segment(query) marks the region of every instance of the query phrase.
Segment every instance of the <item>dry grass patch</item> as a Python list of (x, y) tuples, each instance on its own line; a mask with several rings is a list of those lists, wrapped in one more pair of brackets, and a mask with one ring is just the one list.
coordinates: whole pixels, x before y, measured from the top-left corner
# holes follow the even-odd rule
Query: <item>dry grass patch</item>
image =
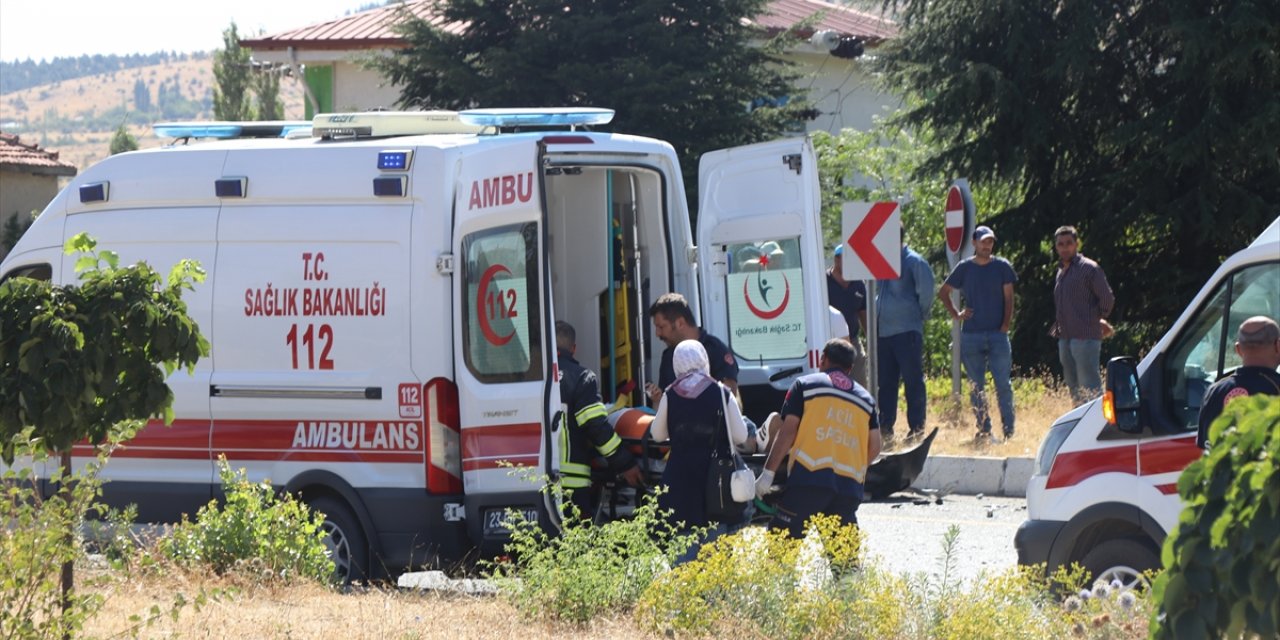
[(198, 592), (226, 591), (224, 595), (196, 611), (190, 606), (182, 609), (176, 620), (163, 616), (139, 632), (138, 638), (331, 638), (349, 640), (356, 638), (472, 638), (483, 639), (530, 638), (631, 638), (649, 637), (637, 630), (628, 614), (599, 620), (582, 628), (524, 619), (506, 601), (490, 597), (408, 592), (386, 587), (357, 589), (345, 593), (314, 584), (266, 585), (172, 572), (163, 575), (138, 576), (117, 580), (94, 591), (106, 598), (102, 610), (85, 626), (83, 637), (129, 637), (134, 624), (128, 619), (133, 615), (145, 615), (154, 606), (167, 611), (178, 592), (191, 601)]
[[(929, 400), (926, 422), (926, 430), (938, 427), (939, 433), (930, 450), (931, 455), (988, 456), (995, 457), (1033, 457), (1053, 421), (1075, 406), (1066, 388), (1057, 381), (1046, 377), (1017, 378), (1013, 379), (1016, 420), (1016, 433), (1010, 441), (997, 443), (975, 442), (976, 420), (969, 402), (967, 381), (963, 382), (960, 397), (952, 397), (951, 378), (934, 378), (926, 381)], [(900, 397), (895, 432), (902, 434), (906, 432), (905, 400)], [(994, 391), (989, 383), (987, 387), (988, 405), (992, 409), (995, 431), (999, 430), (998, 410)], [(899, 448), (904, 445), (900, 441), (892, 444), (889, 449)]]

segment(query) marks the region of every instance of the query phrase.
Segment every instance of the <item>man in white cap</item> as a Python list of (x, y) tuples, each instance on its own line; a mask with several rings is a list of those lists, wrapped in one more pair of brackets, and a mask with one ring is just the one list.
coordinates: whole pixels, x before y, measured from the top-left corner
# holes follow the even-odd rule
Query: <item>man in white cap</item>
[[(977, 440), (992, 439), (992, 425), (984, 390), (986, 373), (990, 371), (996, 390), (1005, 441), (1014, 436), (1015, 418), (1011, 380), (1011, 349), (1008, 335), (1014, 309), (1014, 284), (1018, 279), (1009, 261), (993, 255), (996, 238), (990, 226), (979, 226), (973, 232), (972, 239), (975, 255), (958, 263), (937, 293), (952, 318), (962, 322), (961, 359), (967, 376), (972, 384), (970, 397), (977, 419)], [(952, 302), (950, 293), (959, 289), (964, 300), (964, 306), (957, 310)]]

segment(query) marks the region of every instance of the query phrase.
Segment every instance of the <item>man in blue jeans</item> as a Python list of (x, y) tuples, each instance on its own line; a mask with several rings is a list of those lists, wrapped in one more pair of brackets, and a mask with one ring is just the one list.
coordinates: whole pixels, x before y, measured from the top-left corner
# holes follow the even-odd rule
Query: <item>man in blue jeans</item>
[[(1014, 284), (1018, 279), (1008, 260), (993, 255), (996, 236), (988, 226), (979, 226), (973, 232), (972, 239), (975, 255), (957, 264), (937, 294), (953, 319), (962, 321), (961, 358), (966, 374), (972, 383), (971, 400), (977, 417), (978, 439), (990, 439), (992, 425), (984, 394), (986, 372), (990, 371), (996, 389), (1005, 440), (1012, 438), (1015, 428), (1015, 417), (1011, 384), (1011, 350), (1008, 335), (1014, 308)], [(959, 290), (964, 300), (963, 308), (957, 310), (951, 300), (951, 292)]]
[(923, 436), (927, 402), (923, 364), (923, 332), (934, 298), (934, 276), (931, 268), (923, 258), (903, 243), (901, 249), (901, 276), (896, 279), (878, 281), (876, 308), (878, 323), (878, 396), (880, 432), (885, 440), (891, 439), (897, 415), (898, 388), (901, 381), (905, 389), (909, 438), (915, 439)]
[(1103, 271), (1096, 262), (1079, 254), (1077, 230), (1071, 226), (1062, 226), (1055, 231), (1054, 242), (1059, 261), (1053, 292), (1055, 307), (1055, 322), (1050, 333), (1057, 338), (1064, 379), (1075, 404), (1079, 405), (1101, 394), (1102, 383), (1099, 369), (1102, 340), (1113, 332), (1106, 319), (1113, 309), (1115, 298)]

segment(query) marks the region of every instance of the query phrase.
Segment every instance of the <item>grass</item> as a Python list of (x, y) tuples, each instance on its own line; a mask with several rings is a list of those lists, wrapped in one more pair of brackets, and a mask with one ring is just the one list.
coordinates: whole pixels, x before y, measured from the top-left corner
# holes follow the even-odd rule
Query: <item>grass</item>
[[(952, 395), (952, 384), (950, 378), (933, 378), (926, 380), (928, 407), (926, 415), (926, 432), (936, 426), (940, 430), (930, 450), (931, 455), (986, 456), (999, 457), (1033, 457), (1050, 425), (1060, 416), (1075, 406), (1067, 389), (1048, 375), (1032, 377), (1013, 378), (1014, 400), (1017, 430), (1013, 438), (1004, 443), (975, 442), (976, 422), (968, 397), (968, 381), (962, 381), (961, 392), (958, 397)], [(901, 435), (906, 431), (905, 401), (900, 395), (895, 431)], [(987, 384), (988, 406), (992, 409), (995, 431), (999, 431), (999, 418), (994, 390)], [(906, 445), (900, 440), (886, 446), (887, 450), (895, 450)]]
[[(162, 575), (138, 575), (111, 580), (108, 585), (95, 590), (106, 599), (102, 610), (90, 620), (81, 636), (88, 638), (132, 637), (130, 615), (145, 615), (155, 604), (165, 608), (177, 594), (230, 589), (238, 591), (195, 611), (190, 606), (182, 610), (176, 620), (164, 615), (137, 633), (140, 638), (331, 638), (347, 640), (354, 638), (466, 638), (485, 639), (530, 638), (638, 638), (650, 637), (637, 629), (629, 615), (621, 614), (582, 626), (535, 621), (522, 617), (508, 601), (489, 597), (455, 596), (377, 588), (355, 590), (346, 593), (309, 583), (260, 585), (179, 572), (167, 572)], [(78, 577), (107, 569), (81, 569)]]

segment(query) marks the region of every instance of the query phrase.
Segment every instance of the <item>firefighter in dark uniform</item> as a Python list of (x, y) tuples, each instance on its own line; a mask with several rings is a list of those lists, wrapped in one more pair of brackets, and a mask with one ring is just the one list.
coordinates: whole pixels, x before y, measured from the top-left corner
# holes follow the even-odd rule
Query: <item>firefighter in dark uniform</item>
[(1231, 374), (1212, 385), (1206, 392), (1199, 412), (1199, 427), (1196, 442), (1199, 447), (1207, 450), (1210, 445), (1208, 441), (1209, 427), (1220, 414), (1227, 403), (1235, 398), (1261, 394), (1280, 396), (1280, 373), (1276, 372), (1280, 364), (1280, 325), (1275, 321), (1264, 316), (1253, 316), (1240, 325), (1234, 347), (1241, 360), (1241, 366)]
[(561, 443), (561, 486), (570, 492), (572, 500), (583, 517), (591, 518), (595, 512), (591, 486), (591, 460), (598, 455), (606, 459), (610, 470), (631, 486), (638, 486), (642, 480), (642, 472), (631, 454), (608, 422), (606, 410), (601, 399), (596, 375), (575, 360), (576, 330), (566, 322), (556, 321), (556, 332), (561, 400), (567, 408), (566, 417), (567, 428), (560, 431)]

